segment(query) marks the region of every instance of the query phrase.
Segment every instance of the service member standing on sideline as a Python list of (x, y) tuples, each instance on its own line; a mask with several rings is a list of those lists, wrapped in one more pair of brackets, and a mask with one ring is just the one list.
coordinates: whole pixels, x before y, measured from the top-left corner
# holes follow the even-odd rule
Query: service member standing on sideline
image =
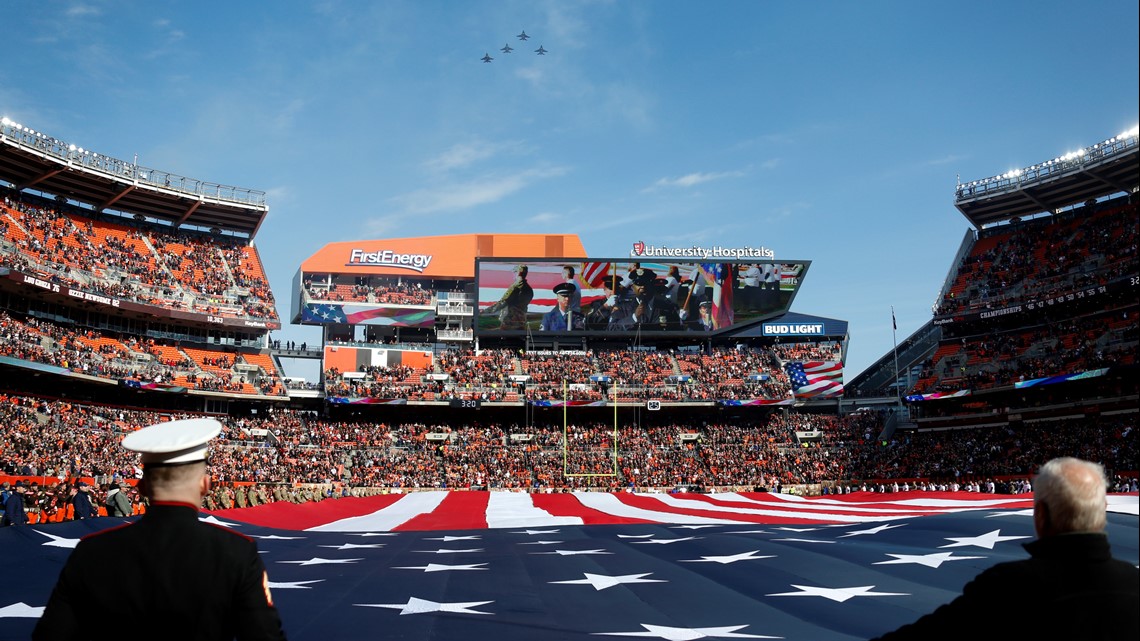
[[(34, 640), (153, 638), (167, 640), (279, 640), (285, 637), (268, 588), (268, 579), (255, 542), (243, 535), (197, 520), (201, 498), (211, 489), (205, 466), (208, 441), (219, 433), (222, 425), (213, 419), (189, 419), (152, 425), (123, 438), (123, 448), (142, 453), (144, 474), (139, 486), (152, 503), (143, 517), (134, 523), (84, 537), (68, 559), (33, 635)], [(110, 613), (131, 626), (131, 630), (101, 624)]]
[(1131, 564), (1112, 558), (1106, 534), (1106, 483), (1101, 465), (1073, 458), (1057, 458), (1045, 464), (1034, 481), (1034, 524), (1038, 539), (1024, 546), (1030, 555), (1030, 559), (998, 564), (981, 573), (964, 587), (960, 596), (914, 622), (878, 638), (882, 641), (992, 639), (1129, 640), (1140, 637), (1140, 572)]

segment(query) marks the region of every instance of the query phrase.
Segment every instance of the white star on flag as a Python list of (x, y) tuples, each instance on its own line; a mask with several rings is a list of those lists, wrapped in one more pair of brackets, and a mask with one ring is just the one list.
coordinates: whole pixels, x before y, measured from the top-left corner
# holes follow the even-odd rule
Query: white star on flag
[(862, 596), (909, 596), (909, 593), (897, 593), (875, 592), (870, 591), (876, 586), (862, 586), (846, 588), (828, 588), (796, 585), (792, 583), (792, 587), (798, 588), (801, 592), (772, 593), (765, 596), (817, 596), (840, 602), (844, 602), (852, 598)]
[(267, 535), (250, 535), (255, 538), (266, 540), (302, 540), (307, 537), (295, 536)]
[(784, 637), (764, 636), (735, 632), (748, 626), (746, 625), (697, 628), (684, 628), (646, 624), (639, 624), (647, 631), (641, 632), (612, 632), (592, 633), (596, 635), (657, 638), (669, 641), (694, 641), (699, 639), (712, 638), (774, 639), (780, 639)]
[(382, 548), (387, 544), (355, 544), (348, 543), (340, 545), (320, 545), (320, 547), (342, 550), (359, 549)]
[(318, 557), (315, 557), (307, 560), (287, 561), (278, 561), (278, 563), (291, 564), (296, 564), (302, 566), (330, 564), (345, 564), (358, 562), (364, 559), (326, 559)]
[(713, 524), (690, 524), (684, 525), (670, 526), (670, 529), (701, 529), (713, 527), (719, 527), (719, 525)]
[(955, 543), (939, 546), (939, 548), (946, 548), (972, 546), (993, 550), (996, 543), (1006, 541), (1030, 538), (1029, 536), (1000, 536), (1000, 529), (985, 534), (974, 537), (947, 537), (947, 540), (955, 541)]
[(207, 516), (199, 518), (199, 521), (227, 528), (239, 527), (240, 524), (220, 520), (212, 515), (207, 515)]
[(636, 541), (632, 544), (659, 544), (663, 545), (700, 539), (704, 537), (680, 537), (682, 538), (666, 539), (659, 539), (655, 538), (643, 541)]
[(475, 535), (468, 535), (464, 536), (453, 536), (433, 537), (429, 537), (424, 540), (431, 540), (447, 542), (451, 542), (465, 540), (478, 540), (482, 537)]
[(616, 536), (620, 539), (634, 539), (651, 538), (656, 536), (652, 534), (632, 535), (627, 535), (619, 534)]
[(394, 566), (393, 569), (423, 570), (426, 573), (434, 572), (451, 571), (482, 570), (487, 570), (488, 568), (479, 566), (484, 566), (488, 565), (487, 563), (465, 564), (451, 565), (430, 563), (425, 566)]
[(512, 531), (511, 534), (525, 534), (529, 535), (546, 534), (554, 534), (559, 533), (560, 529), (542, 530), (532, 530), (528, 529), (523, 531)]
[(942, 553), (934, 553), (922, 555), (888, 554), (887, 555), (895, 558), (894, 560), (882, 561), (873, 563), (873, 565), (898, 564), (918, 564), (933, 568), (939, 568), (942, 563), (949, 561), (955, 561), (986, 558), (979, 556), (970, 556), (954, 557), (952, 552), (946, 552)]
[(606, 555), (613, 554), (612, 552), (608, 552), (601, 549), (592, 549), (590, 550), (556, 550), (549, 552), (543, 552), (531, 553), (537, 555), (549, 555), (554, 554), (563, 556), (586, 555)]
[(346, 532), (343, 534), (355, 536), (370, 537), (385, 536), (383, 537), (397, 536), (397, 533), (385, 532), (366, 532), (360, 533)]
[(469, 553), (482, 552), (485, 550), (481, 548), (474, 548), (470, 549), (448, 549), (426, 550), (420, 550), (414, 551), (418, 553), (441, 554), (452, 554)]
[(893, 525), (889, 524), (885, 524), (873, 528), (848, 532), (839, 536), (838, 538), (850, 537), (852, 536), (876, 534), (894, 528), (903, 527), (903, 524), (897, 524)]
[(665, 580), (643, 579), (653, 573), (647, 573), (615, 576), (587, 573), (583, 573), (584, 579), (557, 581), (549, 582), (553, 584), (559, 584), (578, 585), (587, 584), (592, 586), (598, 591), (623, 584), (666, 582)]
[(0, 609), (0, 618), (41, 618), (45, 607), (36, 607), (30, 606), (22, 602), (18, 602)]
[(682, 560), (679, 562), (713, 562), (723, 564), (730, 564), (739, 561), (774, 558), (774, 555), (765, 555), (755, 556), (760, 550), (752, 550), (754, 551), (745, 552), (733, 555), (707, 556), (703, 556), (699, 559)]
[(72, 549), (77, 545), (80, 539), (70, 539), (50, 534), (33, 528), (32, 530), (46, 537), (50, 540), (42, 544), (43, 546), (52, 547), (56, 547)]
[(565, 541), (549, 540), (538, 540), (540, 541), (522, 542), (518, 545), (547, 545), (565, 543)]
[(817, 527), (798, 528), (783, 526), (774, 528), (774, 529), (779, 530), (800, 533), (809, 532), (821, 529)]
[(320, 582), (324, 581), (324, 579), (316, 579), (314, 580), (310, 580), (290, 582), (268, 582), (268, 587), (271, 589), (311, 589), (308, 584)]
[(399, 609), (401, 615), (443, 612), (467, 614), (488, 615), (492, 613), (473, 610), (472, 608), (492, 603), (494, 601), (468, 602), (458, 602), (450, 603), (436, 602), (415, 597), (409, 597), (407, 604), (368, 604), (360, 603), (352, 605), (363, 607), (369, 607), (393, 609)]

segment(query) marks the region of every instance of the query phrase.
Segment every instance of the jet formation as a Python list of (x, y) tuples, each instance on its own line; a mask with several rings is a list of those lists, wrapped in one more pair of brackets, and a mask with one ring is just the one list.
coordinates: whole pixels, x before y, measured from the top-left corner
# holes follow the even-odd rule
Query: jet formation
[[(510, 46), (509, 42), (499, 49), (503, 54), (509, 54), (516, 50), (515, 48)], [(523, 29), (516, 37), (520, 41), (525, 41), (531, 38)], [(549, 52), (541, 45), (533, 52), (540, 56), (544, 56)], [(494, 57), (490, 56), (489, 53), (486, 53), (480, 60), (484, 63), (489, 63), (493, 61)]]

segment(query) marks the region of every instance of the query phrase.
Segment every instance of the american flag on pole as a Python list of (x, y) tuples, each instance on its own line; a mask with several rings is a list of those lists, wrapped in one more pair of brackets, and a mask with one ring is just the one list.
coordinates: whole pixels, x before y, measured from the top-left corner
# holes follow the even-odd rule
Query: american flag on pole
[(603, 262), (587, 262), (582, 264), (580, 276), (581, 281), (588, 287), (594, 289), (598, 289), (602, 287), (606, 279), (610, 278), (611, 263)]
[(844, 390), (843, 383), (843, 363), (836, 361), (809, 361), (803, 362), (794, 361), (783, 364), (792, 385), (794, 395), (801, 398), (830, 398), (842, 395)]
[[(291, 641), (410, 639), (418, 641), (582, 641), (606, 638), (690, 639), (769, 638), (807, 641), (846, 641), (866, 639), (904, 624), (952, 599), (974, 575), (998, 562), (1028, 557), (1020, 545), (1033, 539), (1032, 495), (997, 495), (957, 492), (858, 493), (814, 498), (762, 493), (687, 494), (460, 492), (435, 491), (333, 500), (297, 505), (282, 503), (204, 514), (202, 518), (256, 539), (269, 574), (269, 587)], [(82, 535), (122, 524), (124, 519), (101, 519), (0, 529), (7, 581), (0, 583), (0, 639), (28, 639), (65, 560)], [(1108, 535), (1115, 557), (1137, 564), (1137, 496), (1110, 495)], [(120, 621), (122, 638), (145, 638), (154, 631), (131, 629), (131, 621)]]

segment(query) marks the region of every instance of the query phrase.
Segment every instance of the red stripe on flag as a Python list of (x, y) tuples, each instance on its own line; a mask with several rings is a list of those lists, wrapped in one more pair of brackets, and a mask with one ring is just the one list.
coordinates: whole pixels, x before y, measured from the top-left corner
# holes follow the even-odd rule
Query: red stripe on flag
[(547, 512), (557, 517), (580, 517), (585, 525), (612, 524), (634, 524), (655, 523), (655, 521), (630, 517), (619, 517), (584, 506), (573, 494), (532, 494), (531, 498), (534, 506)]
[(490, 498), (490, 493), (481, 491), (477, 492), (464, 491), (466, 492), (450, 492), (431, 513), (419, 515), (394, 528), (393, 531), (425, 531), (467, 529), (484, 529), (488, 527), (486, 513)]

